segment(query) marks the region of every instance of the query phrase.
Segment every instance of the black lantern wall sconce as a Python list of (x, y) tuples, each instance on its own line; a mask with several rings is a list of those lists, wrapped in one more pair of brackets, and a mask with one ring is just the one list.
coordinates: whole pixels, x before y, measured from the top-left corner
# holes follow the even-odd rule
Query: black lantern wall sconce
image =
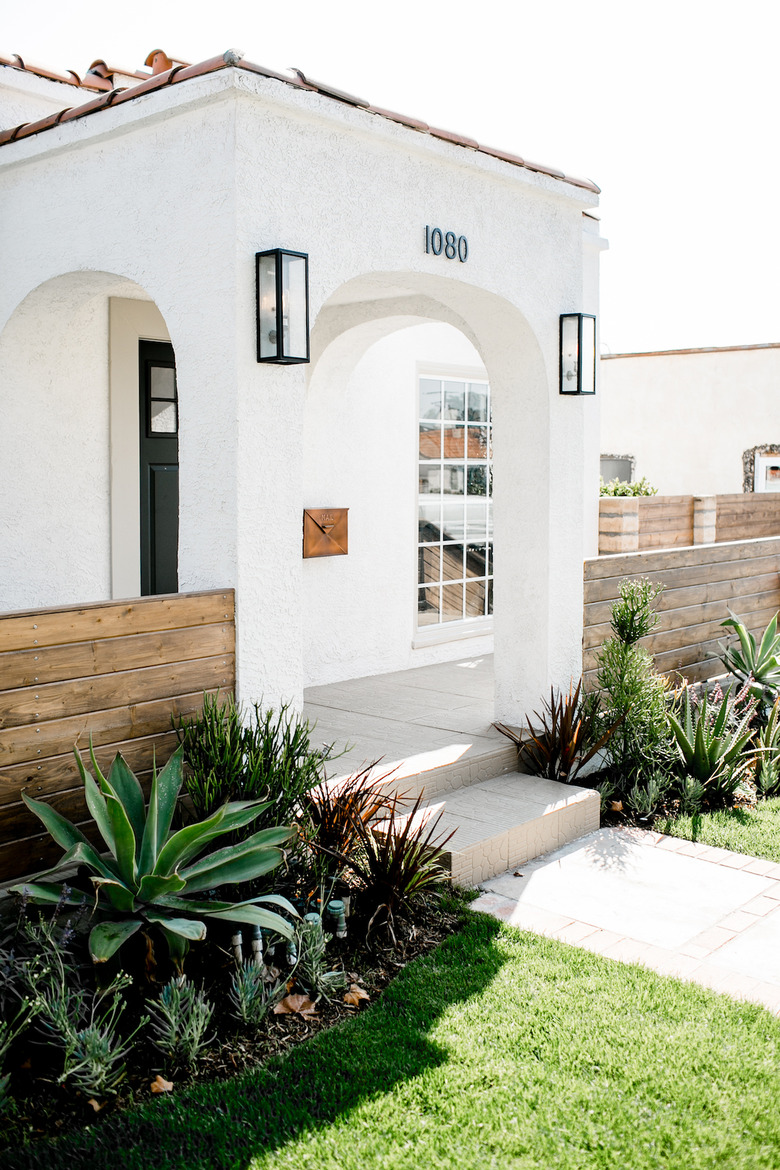
[(596, 394), (596, 316), (584, 314), (561, 314), (560, 319), (560, 394), (571, 395)]
[(310, 362), (309, 322), (308, 254), (273, 248), (256, 254), (257, 358), (258, 363), (295, 364)]

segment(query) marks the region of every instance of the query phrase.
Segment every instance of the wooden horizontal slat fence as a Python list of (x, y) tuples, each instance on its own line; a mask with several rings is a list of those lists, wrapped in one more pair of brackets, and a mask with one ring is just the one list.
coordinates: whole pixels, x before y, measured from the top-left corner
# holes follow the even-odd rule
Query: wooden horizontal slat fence
[(638, 547), (640, 551), (651, 549), (676, 547), (693, 544), (693, 524), (694, 508), (692, 496), (653, 496), (649, 497), (638, 497)]
[(732, 610), (754, 634), (762, 632), (771, 617), (780, 609), (780, 537), (732, 542), (594, 558), (584, 561), (584, 601), (583, 669), (586, 687), (595, 683), (596, 653), (610, 634), (611, 603), (618, 598), (620, 582), (625, 578), (646, 577), (665, 586), (656, 602), (659, 624), (642, 643), (653, 656), (658, 670), (697, 682), (725, 672), (718, 655), (718, 643), (725, 640), (730, 631), (720, 625)]
[(722, 543), (780, 535), (780, 493), (741, 493), (737, 494), (700, 497), (690, 496), (608, 497), (600, 498), (599, 552), (603, 554), (628, 553), (658, 548), (672, 548), (704, 543)]
[(153, 759), (163, 765), (177, 745), (170, 718), (201, 710), (204, 692), (235, 692), (235, 598), (231, 589), (0, 615), (0, 882), (6, 882), (54, 864), (62, 854), (21, 800), (21, 791), (48, 802), (94, 839), (73, 754), (74, 745), (87, 753), (91, 734), (100, 769), (107, 769), (117, 751), (121, 751), (148, 793)]
[(716, 495), (716, 541), (731, 541), (762, 537), (780, 534), (780, 493), (741, 493), (729, 495)]

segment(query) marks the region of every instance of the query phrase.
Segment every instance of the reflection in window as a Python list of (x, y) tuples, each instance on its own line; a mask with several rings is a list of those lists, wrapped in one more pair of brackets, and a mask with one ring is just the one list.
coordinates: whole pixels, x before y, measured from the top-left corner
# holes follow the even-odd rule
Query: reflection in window
[(488, 383), (426, 377), (420, 379), (419, 452), (418, 627), (486, 617), (492, 613), (492, 425), (490, 391)]
[(152, 434), (176, 434), (178, 429), (176, 374), (173, 366), (151, 365), (149, 380), (149, 428)]

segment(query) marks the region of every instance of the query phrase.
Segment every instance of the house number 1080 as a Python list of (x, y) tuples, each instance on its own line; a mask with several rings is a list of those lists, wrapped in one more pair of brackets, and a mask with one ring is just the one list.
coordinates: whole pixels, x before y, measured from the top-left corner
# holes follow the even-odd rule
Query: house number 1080
[(443, 254), (448, 259), (457, 259), (464, 264), (468, 257), (468, 242), (465, 236), (456, 237), (455, 233), (450, 231), (443, 233), (441, 229), (437, 227), (432, 228), (426, 224), (425, 231), (425, 252), (438, 256)]

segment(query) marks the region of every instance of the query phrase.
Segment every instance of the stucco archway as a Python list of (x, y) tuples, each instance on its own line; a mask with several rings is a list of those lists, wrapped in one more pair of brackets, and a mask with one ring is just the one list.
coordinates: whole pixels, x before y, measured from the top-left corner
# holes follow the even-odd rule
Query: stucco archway
[(80, 603), (138, 594), (138, 339), (170, 340), (165, 322), (147, 292), (133, 281), (110, 272), (77, 271), (54, 276), (30, 291), (12, 311), (0, 335), (0, 382), (4, 423), (0, 437), (0, 465), (10, 490), (3, 491), (0, 519), (5, 566), (0, 607), (8, 609)]
[[(413, 272), (366, 274), (345, 283), (324, 302), (312, 330), (312, 361), (308, 390), (309, 403), (330, 396), (334, 402), (365, 354), (385, 337), (422, 321), (437, 321), (454, 327), (474, 345), (492, 386), (494, 416), (496, 712), (500, 717), (517, 721), (538, 699), (553, 678), (560, 683), (561, 663), (570, 674), (578, 671), (579, 640), (575, 621), (556, 622), (561, 608), (581, 612), (581, 566), (576, 550), (566, 580), (558, 573), (559, 587), (550, 594), (551, 568), (557, 553), (551, 520), (551, 383), (541, 346), (520, 309), (495, 294), (462, 281)], [(338, 506), (335, 501), (321, 501), (321, 506)], [(454, 646), (452, 656), (465, 649)], [(404, 515), (396, 522), (409, 523)]]

